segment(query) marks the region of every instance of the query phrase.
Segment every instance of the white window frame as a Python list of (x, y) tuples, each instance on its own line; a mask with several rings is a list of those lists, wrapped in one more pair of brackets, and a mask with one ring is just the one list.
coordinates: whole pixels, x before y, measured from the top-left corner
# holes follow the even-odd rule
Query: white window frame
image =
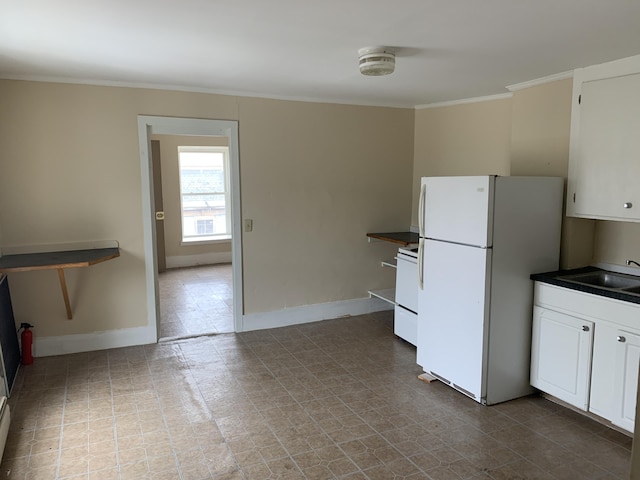
[[(232, 239), (232, 222), (231, 201), (230, 180), (229, 147), (225, 146), (178, 146), (178, 169), (180, 193), (180, 210), (181, 232), (181, 245), (185, 246), (187, 245), (228, 242)], [(189, 153), (194, 152), (221, 153), (223, 156), (224, 188), (224, 192), (207, 192), (208, 195), (224, 195), (226, 214), (226, 233), (222, 234), (215, 234), (203, 236), (189, 237), (185, 237), (184, 214), (184, 210), (183, 199), (184, 195), (193, 195), (193, 193), (183, 193), (182, 187), (180, 153)]]

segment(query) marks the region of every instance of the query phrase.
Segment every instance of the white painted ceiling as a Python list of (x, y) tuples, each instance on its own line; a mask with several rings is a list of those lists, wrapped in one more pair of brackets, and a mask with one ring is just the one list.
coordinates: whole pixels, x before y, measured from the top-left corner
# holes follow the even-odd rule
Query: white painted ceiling
[[(166, 87), (231, 94), (376, 105), (413, 106), (506, 93), (506, 86), (563, 73), (576, 68), (640, 54), (640, 0), (393, 0), (172, 0), (0, 0), (0, 78), (10, 78)], [(384, 77), (365, 77), (358, 72), (357, 50), (364, 46), (387, 45), (397, 49), (396, 72)]]

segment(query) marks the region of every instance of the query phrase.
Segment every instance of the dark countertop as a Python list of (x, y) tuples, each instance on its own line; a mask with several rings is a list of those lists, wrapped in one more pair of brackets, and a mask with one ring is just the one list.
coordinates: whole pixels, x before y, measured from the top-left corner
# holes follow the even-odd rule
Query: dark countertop
[(98, 248), (91, 249), (51, 252), (7, 255), (0, 257), (0, 272), (11, 272), (35, 270), (67, 268), (80, 267), (85, 267), (106, 261), (120, 255), (118, 248)]
[(627, 293), (620, 290), (612, 290), (599, 287), (575, 283), (557, 278), (561, 276), (600, 271), (607, 271), (596, 267), (589, 266), (577, 269), (567, 270), (561, 270), (550, 272), (529, 275), (532, 280), (583, 292), (601, 296), (624, 301), (633, 303), (640, 304), (640, 296)]
[(387, 233), (367, 233), (367, 237), (399, 244), (405, 246), (405, 247), (411, 244), (418, 243), (419, 239), (418, 233), (410, 232), (389, 232)]

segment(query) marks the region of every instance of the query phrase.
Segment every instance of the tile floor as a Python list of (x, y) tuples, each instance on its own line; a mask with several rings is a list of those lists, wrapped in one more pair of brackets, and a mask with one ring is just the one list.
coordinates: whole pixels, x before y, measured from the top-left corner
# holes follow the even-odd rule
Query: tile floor
[(233, 318), (233, 304), (232, 269), (231, 264), (219, 264), (187, 268), (171, 269), (159, 274), (160, 310), (161, 314), (160, 329), (160, 338), (176, 338), (215, 333), (229, 333), (234, 331)]
[(235, 479), (433, 479), (628, 479), (631, 439), (536, 396), (485, 408), (438, 382), (427, 384), (417, 379), (420, 369), (415, 364), (415, 348), (393, 336), (391, 311), (262, 331), (201, 337), (146, 346), (36, 359), (32, 366), (22, 367), (10, 402), (14, 416), (0, 472), (1, 477), (11, 479), (123, 479)]

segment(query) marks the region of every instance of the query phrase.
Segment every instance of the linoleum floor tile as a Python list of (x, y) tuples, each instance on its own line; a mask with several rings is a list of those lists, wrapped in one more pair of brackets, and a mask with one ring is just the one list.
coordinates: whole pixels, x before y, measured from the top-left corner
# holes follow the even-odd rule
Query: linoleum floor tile
[[(629, 474), (631, 438), (535, 396), (486, 408), (440, 383), (425, 384), (416, 378), (422, 371), (415, 363), (415, 348), (393, 336), (392, 312), (373, 314), (255, 332), (197, 337), (145, 346), (37, 359), (33, 366), (21, 367), (10, 403), (13, 419), (0, 473), (10, 479), (89, 479), (120, 480), (146, 478), (189, 479), (385, 479), (474, 479), (479, 480), (526, 479), (625, 479)], [(202, 278), (186, 282), (195, 290), (207, 277), (202, 272)]]

